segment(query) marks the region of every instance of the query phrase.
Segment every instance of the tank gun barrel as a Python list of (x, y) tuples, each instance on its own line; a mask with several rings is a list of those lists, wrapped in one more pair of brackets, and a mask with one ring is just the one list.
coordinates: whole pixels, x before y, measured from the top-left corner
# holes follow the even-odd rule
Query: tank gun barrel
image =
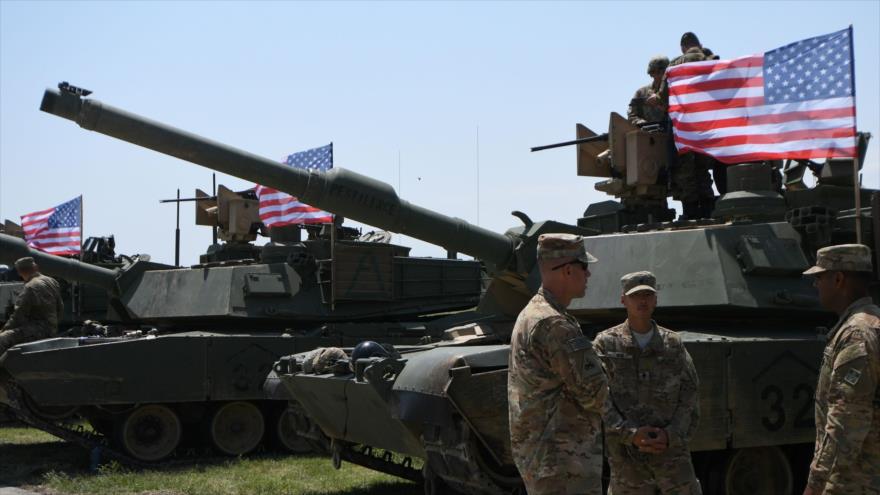
[(509, 266), (514, 259), (515, 242), (509, 237), (471, 224), (463, 220), (443, 215), (400, 199), (390, 185), (346, 169), (334, 167), (329, 173), (309, 172), (282, 164), (119, 109), (90, 98), (86, 99), (74, 94), (47, 89), (44, 94), (40, 110), (74, 121), (84, 128), (185, 160), (208, 168), (286, 192), (311, 205), (375, 227), (407, 235), (458, 252), (470, 255), (502, 268)]
[(604, 133), (599, 135), (583, 138), (581, 138), (569, 141), (534, 147), (529, 150), (532, 152), (555, 148), (568, 146), (587, 143), (598, 141), (603, 141), (608, 139), (608, 133)]
[(0, 234), (0, 262), (12, 265), (17, 259), (29, 256), (34, 258), (42, 273), (52, 276), (97, 286), (110, 291), (116, 287), (117, 271), (42, 252), (31, 248), (22, 239), (4, 234)]

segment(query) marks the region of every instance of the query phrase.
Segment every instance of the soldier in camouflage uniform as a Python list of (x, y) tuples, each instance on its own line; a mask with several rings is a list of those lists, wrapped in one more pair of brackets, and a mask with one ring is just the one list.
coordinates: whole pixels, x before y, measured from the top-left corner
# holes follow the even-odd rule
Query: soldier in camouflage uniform
[(647, 70), (648, 75), (653, 79), (652, 83), (642, 87), (637, 90), (629, 105), (627, 115), (630, 122), (635, 125), (639, 125), (651, 122), (666, 122), (666, 112), (661, 108), (646, 104), (647, 100), (652, 96), (658, 93), (669, 61), (667, 57), (658, 55), (652, 58), (649, 62)]
[(565, 310), (571, 300), (584, 295), (589, 272), (588, 264), (597, 260), (585, 251), (583, 237), (569, 234), (542, 234), (538, 240), (538, 263), (542, 279), (542, 286), (517, 318), (511, 338), (508, 383), (509, 420), (513, 458), (529, 495), (553, 495), (576, 494), (601, 495), (602, 447), (601, 410), (607, 393), (606, 378), (589, 339), (583, 335), (577, 320)]
[(837, 324), (829, 331), (815, 394), (815, 415), (817, 434), (814, 454), (804, 495), (880, 494), (880, 308), (872, 302), (868, 290), (872, 275), (871, 252), (867, 246), (856, 244), (825, 247), (818, 251), (816, 265), (803, 273), (813, 276), (822, 306), (837, 313), (840, 317)]
[(702, 493), (694, 471), (688, 446), (689, 439), (699, 420), (698, 381), (694, 365), (680, 338), (676, 333), (658, 325), (651, 318), (657, 302), (655, 276), (649, 272), (643, 271), (624, 275), (621, 280), (623, 288), (621, 299), (627, 311), (627, 321), (602, 332), (595, 339), (594, 346), (604, 364), (609, 379), (609, 394), (604, 413), (606, 451), (611, 471), (609, 495), (652, 495), (656, 493), (693, 495)]
[[(712, 169), (720, 195), (726, 193), (726, 165), (706, 155), (692, 152), (678, 154), (670, 139), (670, 192), (673, 198), (682, 201), (683, 215), (690, 219), (710, 217), (714, 206), (715, 197), (712, 188), (712, 180), (708, 171)], [(682, 54), (675, 58), (669, 64), (669, 68), (681, 64), (719, 58), (712, 51), (703, 47), (694, 33), (687, 32), (682, 35), (680, 45)], [(665, 113), (668, 109), (668, 82), (664, 79), (657, 97), (647, 99), (648, 103), (662, 108)]]
[(52, 278), (41, 274), (32, 257), (25, 257), (16, 261), (15, 267), (25, 284), (23, 289), (16, 299), (14, 311), (0, 332), (0, 356), (11, 347), (17, 344), (52, 337), (57, 333), (58, 321), (63, 311), (63, 306), (59, 283)]

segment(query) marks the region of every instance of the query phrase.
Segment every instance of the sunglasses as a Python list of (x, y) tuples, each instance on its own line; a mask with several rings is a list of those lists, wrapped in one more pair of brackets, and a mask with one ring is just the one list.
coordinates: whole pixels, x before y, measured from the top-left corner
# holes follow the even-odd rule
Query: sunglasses
[(552, 268), (551, 271), (554, 271), (562, 268), (568, 265), (572, 265), (575, 264), (580, 265), (583, 270), (586, 271), (588, 267), (588, 264), (580, 260), (577, 259), (569, 262), (567, 262)]

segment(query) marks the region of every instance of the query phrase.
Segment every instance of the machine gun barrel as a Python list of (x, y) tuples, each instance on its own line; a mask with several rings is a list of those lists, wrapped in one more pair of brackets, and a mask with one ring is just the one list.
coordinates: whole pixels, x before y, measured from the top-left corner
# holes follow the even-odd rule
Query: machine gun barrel
[(599, 141), (603, 141), (608, 139), (608, 133), (604, 133), (599, 135), (583, 138), (581, 138), (569, 141), (546, 145), (534, 147), (530, 148), (531, 152), (532, 152), (555, 148), (568, 146)]
[(4, 234), (0, 234), (0, 262), (12, 265), (17, 259), (29, 256), (34, 258), (42, 273), (70, 281), (75, 281), (97, 286), (110, 291), (114, 290), (116, 286), (117, 272), (109, 269), (88, 264), (83, 262), (46, 253), (30, 248), (22, 239)]
[(329, 173), (309, 172), (288, 166), (110, 106), (93, 99), (84, 99), (74, 94), (47, 89), (44, 94), (40, 110), (77, 122), (81, 127), (188, 161), (224, 173), (283, 191), (310, 205), (383, 229), (408, 235), (453, 251), (468, 254), (501, 268), (509, 266), (514, 260), (515, 242), (509, 237), (471, 224), (463, 220), (440, 214), (400, 199), (390, 185), (346, 169), (334, 167)]

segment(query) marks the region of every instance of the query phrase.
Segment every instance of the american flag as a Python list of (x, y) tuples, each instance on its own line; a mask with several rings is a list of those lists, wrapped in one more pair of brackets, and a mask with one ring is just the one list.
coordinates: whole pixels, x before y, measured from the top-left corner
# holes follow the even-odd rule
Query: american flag
[[(255, 188), (259, 200), (259, 212), (261, 220), (267, 228), (295, 224), (308, 224), (329, 223), (333, 221), (333, 215), (329, 213), (300, 202), (293, 196), (258, 184)], [(284, 163), (293, 167), (324, 172), (329, 171), (333, 165), (333, 153), (332, 142), (328, 145), (288, 155)]]
[(56, 255), (79, 255), (81, 250), (81, 219), (82, 195), (55, 207), (31, 213), (21, 216), (22, 226), (27, 244), (35, 249)]
[(729, 60), (718, 60), (689, 63), (671, 67), (666, 71), (669, 88), (669, 115), (673, 123), (675, 144), (679, 152), (692, 151), (702, 152), (728, 164), (775, 159), (808, 159), (855, 156), (855, 98), (852, 27), (833, 33), (799, 41), (761, 54)]

